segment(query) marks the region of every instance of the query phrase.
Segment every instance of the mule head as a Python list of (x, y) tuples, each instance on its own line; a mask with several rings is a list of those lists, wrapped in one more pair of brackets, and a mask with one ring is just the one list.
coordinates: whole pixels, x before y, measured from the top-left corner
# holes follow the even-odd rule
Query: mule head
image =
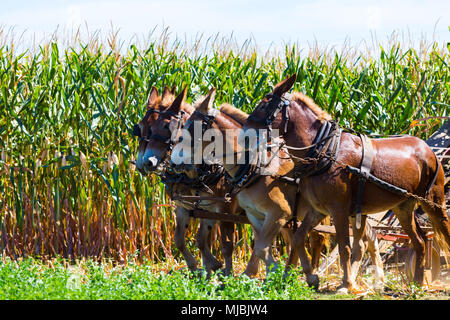
[(195, 176), (196, 165), (203, 164), (202, 156), (194, 157), (195, 151), (202, 155), (203, 141), (203, 135), (206, 130), (207, 125), (202, 121), (206, 118), (209, 117), (208, 114), (213, 111), (218, 111), (213, 108), (215, 93), (215, 88), (212, 88), (207, 95), (196, 102), (192, 111), (188, 116), (182, 131), (180, 133), (176, 138), (178, 143), (171, 156), (171, 166), (176, 173), (184, 173), (191, 177)]
[[(215, 90), (213, 87), (201, 102), (196, 105), (196, 110), (191, 114), (186, 123), (183, 131), (187, 139), (183, 139), (182, 143), (176, 145), (172, 158), (172, 163), (182, 163), (178, 166), (186, 169), (186, 163), (196, 166), (201, 164), (210, 165), (223, 165), (227, 163), (235, 163), (236, 153), (242, 147), (238, 145), (238, 140), (239, 134), (242, 128), (242, 118), (241, 112), (237, 115), (233, 113), (232, 109), (235, 108), (225, 104), (219, 110), (213, 107), (215, 94)], [(184, 157), (178, 155), (183, 153)]]
[(271, 124), (283, 106), (288, 104), (284, 96), (294, 85), (296, 80), (296, 74), (293, 75), (283, 80), (276, 84), (272, 92), (268, 94), (263, 98), (250, 115), (248, 121), (254, 126), (261, 128), (265, 127)]
[(162, 95), (160, 96), (157, 88), (153, 86), (150, 91), (149, 97), (147, 103), (147, 110), (143, 117), (133, 128), (133, 135), (139, 138), (139, 142), (138, 151), (136, 159), (136, 167), (141, 174), (146, 174), (144, 167), (144, 154), (146, 149), (148, 145), (148, 138), (152, 135), (151, 127), (154, 122), (158, 119), (160, 113), (162, 112), (170, 106), (174, 99), (173, 92), (166, 86), (163, 91)]
[[(180, 133), (188, 112), (190, 111), (190, 106), (184, 102), (187, 92), (187, 87), (185, 87), (181, 93), (174, 99), (172, 101), (169, 107), (159, 112), (158, 117), (150, 126), (150, 132), (144, 154), (143, 155), (143, 168), (146, 173), (155, 171), (162, 172), (164, 168), (164, 164), (170, 155), (173, 146), (177, 140)], [(167, 88), (163, 94), (162, 102), (164, 99), (164, 94), (169, 96), (166, 100), (170, 102), (170, 96), (173, 96), (172, 92)]]

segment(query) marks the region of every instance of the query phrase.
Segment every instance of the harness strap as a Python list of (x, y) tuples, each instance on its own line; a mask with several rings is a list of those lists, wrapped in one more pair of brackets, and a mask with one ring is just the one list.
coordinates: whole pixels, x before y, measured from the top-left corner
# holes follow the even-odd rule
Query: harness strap
[(372, 165), (374, 157), (374, 150), (370, 139), (364, 134), (359, 134), (362, 142), (362, 157), (360, 169), (360, 174), (358, 180), (358, 186), (356, 204), (356, 228), (359, 229), (361, 228), (362, 202), (362, 199), (364, 188), (366, 182), (369, 178)]
[[(333, 162), (329, 159), (335, 157), (339, 151), (342, 129), (333, 121), (327, 121), (322, 125), (312, 144), (313, 148), (298, 148), (298, 150), (303, 149), (307, 149), (310, 151), (303, 157), (307, 159), (311, 157), (318, 160), (314, 163), (296, 164), (295, 169), (295, 173), (297, 177), (303, 177), (319, 175), (327, 171), (331, 166)], [(290, 149), (296, 149), (288, 147)]]

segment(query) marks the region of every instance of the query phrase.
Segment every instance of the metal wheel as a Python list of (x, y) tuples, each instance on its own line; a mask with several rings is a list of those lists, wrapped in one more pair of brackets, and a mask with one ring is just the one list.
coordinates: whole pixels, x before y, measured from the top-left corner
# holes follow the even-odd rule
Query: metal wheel
[[(405, 263), (405, 270), (407, 277), (409, 281), (412, 281), (414, 277), (415, 269), (416, 255), (413, 248), (410, 248), (408, 251)], [(432, 250), (431, 269), (431, 275), (432, 281), (434, 281), (438, 279), (440, 274), (440, 258), (439, 249), (434, 246), (433, 246)]]

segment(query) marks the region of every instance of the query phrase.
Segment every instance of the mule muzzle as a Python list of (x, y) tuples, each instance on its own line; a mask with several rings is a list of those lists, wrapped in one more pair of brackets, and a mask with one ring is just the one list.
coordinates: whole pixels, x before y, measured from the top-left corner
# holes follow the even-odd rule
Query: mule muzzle
[(158, 163), (159, 162), (157, 158), (153, 156), (147, 158), (144, 164), (146, 171), (155, 171), (157, 169)]

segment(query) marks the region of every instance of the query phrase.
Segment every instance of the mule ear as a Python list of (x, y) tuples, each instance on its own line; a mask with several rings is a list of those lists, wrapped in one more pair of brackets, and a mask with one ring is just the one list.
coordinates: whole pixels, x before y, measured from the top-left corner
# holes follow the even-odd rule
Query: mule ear
[(169, 109), (175, 113), (178, 113), (180, 110), (182, 104), (186, 97), (187, 93), (187, 86), (185, 86), (183, 90), (175, 99)]
[(152, 86), (148, 100), (147, 107), (149, 108), (153, 106), (157, 103), (158, 93), (158, 91), (156, 87)]
[(169, 94), (171, 94), (170, 90), (167, 85), (166, 87), (165, 85), (162, 95), (163, 100), (164, 98), (164, 97), (168, 95)]
[(213, 86), (213, 88), (211, 88), (204, 99), (196, 109), (198, 111), (204, 114), (208, 114), (208, 111), (213, 108), (214, 99), (215, 99), (216, 90)]
[(174, 95), (166, 85), (165, 87), (162, 96), (162, 104), (166, 106), (171, 104), (171, 103), (173, 100), (173, 95)]
[(171, 90), (172, 95), (175, 95), (176, 87), (176, 85), (174, 85)]
[(281, 96), (292, 88), (295, 83), (297, 74), (295, 72), (293, 75), (283, 80), (276, 85), (273, 90), (273, 94), (275, 94), (279, 96)]

